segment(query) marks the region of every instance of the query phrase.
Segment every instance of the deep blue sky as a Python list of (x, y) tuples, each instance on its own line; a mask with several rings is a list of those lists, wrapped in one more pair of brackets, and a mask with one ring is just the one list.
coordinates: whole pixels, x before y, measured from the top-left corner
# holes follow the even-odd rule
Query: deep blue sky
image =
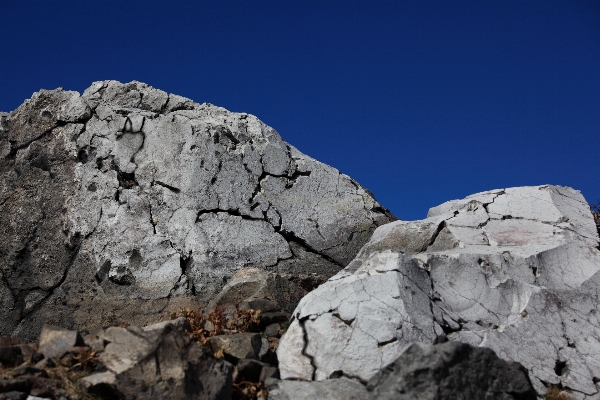
[(495, 0), (451, 1), (188, 1), (52, 1), (0, 0), (0, 111), (11, 111), (41, 88), (52, 89), (60, 86), (81, 92), (96, 80), (142, 81), (166, 91), (238, 111), (250, 112), (279, 131), (283, 138), (307, 154), (350, 175), (374, 193), (379, 201), (402, 219), (421, 219), (431, 206), (480, 191), (504, 187), (550, 183), (571, 186), (582, 191), (589, 203), (600, 197), (600, 1), (521, 1)]

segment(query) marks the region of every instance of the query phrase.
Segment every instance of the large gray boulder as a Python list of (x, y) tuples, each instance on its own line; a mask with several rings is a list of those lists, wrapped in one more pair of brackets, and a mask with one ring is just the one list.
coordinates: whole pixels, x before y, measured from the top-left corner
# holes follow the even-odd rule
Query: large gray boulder
[(332, 275), (349, 263), (377, 227), (394, 219), (368, 192), (348, 176), (305, 155), (282, 140), (278, 133), (251, 115), (231, 112), (209, 104), (199, 104), (137, 82), (123, 84), (113, 81), (96, 82), (80, 96), (77, 92), (41, 90), (10, 114), (0, 116), (0, 334), (36, 338), (44, 323), (82, 330), (124, 321), (141, 325), (157, 320), (162, 313), (193, 303), (206, 304), (238, 269), (249, 267), (278, 273)]
[(321, 380), (339, 374), (366, 381), (395, 359), (402, 348), (412, 342), (434, 343), (447, 340), (460, 341), (494, 350), (500, 358), (521, 363), (527, 370), (538, 393), (543, 395), (548, 385), (562, 385), (576, 398), (599, 398), (600, 366), (600, 327), (597, 316), (600, 299), (600, 263), (599, 238), (587, 203), (579, 192), (566, 187), (538, 186), (489, 191), (446, 203), (431, 209), (426, 220), (410, 222), (397, 221), (380, 227), (349, 266), (302, 299), (293, 315), (294, 320), (281, 342), (278, 351), (282, 378)]
[(536, 400), (536, 393), (531, 384), (527, 372), (520, 364), (499, 359), (495, 353), (487, 348), (475, 347), (461, 342), (449, 342), (436, 345), (417, 343), (407, 346), (395, 361), (383, 369), (369, 381), (368, 388), (373, 398), (379, 400), (485, 400), (489, 399), (500, 400)]

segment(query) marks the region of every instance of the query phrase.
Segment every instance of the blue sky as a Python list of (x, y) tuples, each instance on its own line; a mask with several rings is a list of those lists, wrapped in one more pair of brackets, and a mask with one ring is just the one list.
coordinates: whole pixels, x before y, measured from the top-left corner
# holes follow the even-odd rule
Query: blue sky
[(255, 114), (303, 152), (350, 175), (374, 193), (379, 201), (401, 219), (423, 219), (429, 207), (483, 190), (523, 185), (556, 184), (579, 188), (590, 203), (600, 198), (599, 164), (600, 142), (600, 1), (520, 1), (500, 0), (446, 1), (154, 1), (50, 1), (2, 0), (0, 32), (0, 111), (11, 111), (41, 88), (61, 88), (82, 91), (96, 80), (142, 81), (166, 91), (239, 111)]

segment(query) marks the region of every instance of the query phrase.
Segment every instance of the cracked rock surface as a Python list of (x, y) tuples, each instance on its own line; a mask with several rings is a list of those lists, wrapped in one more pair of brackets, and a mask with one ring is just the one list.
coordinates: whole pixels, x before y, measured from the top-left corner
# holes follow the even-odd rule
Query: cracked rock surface
[(409, 222), (397, 221), (378, 228), (371, 239), (347, 267), (301, 300), (293, 315), (294, 320), (281, 341), (278, 351), (282, 379), (320, 380), (342, 375), (366, 382), (397, 357), (402, 348), (412, 342), (438, 343), (446, 340), (463, 342), (492, 349), (500, 358), (521, 363), (526, 368), (538, 394), (544, 394), (548, 385), (560, 385), (578, 399), (598, 399), (600, 376), (600, 328), (597, 312), (600, 301), (600, 262), (599, 239), (588, 205), (580, 192), (559, 185), (512, 188), (479, 193), (460, 200), (450, 201), (430, 210), (426, 220)]
[(96, 82), (81, 95), (60, 89), (39, 92), (10, 114), (0, 113), (0, 334), (36, 338), (44, 322), (84, 330), (121, 321), (142, 325), (157, 320), (164, 311), (193, 301), (206, 304), (240, 268), (255, 268), (276, 273), (333, 275), (350, 262), (377, 227), (395, 219), (364, 188), (344, 174), (307, 156), (282, 140), (278, 133), (250, 114), (236, 113), (208, 104), (198, 104), (138, 82), (124, 84), (114, 81)]

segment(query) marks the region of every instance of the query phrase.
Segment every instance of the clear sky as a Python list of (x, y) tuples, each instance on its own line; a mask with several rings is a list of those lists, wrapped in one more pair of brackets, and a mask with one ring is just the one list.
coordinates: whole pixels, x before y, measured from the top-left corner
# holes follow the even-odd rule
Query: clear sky
[(475, 0), (471, 1), (224, 1), (66, 1), (0, 0), (0, 111), (11, 111), (38, 89), (62, 87), (81, 92), (97, 80), (141, 81), (168, 92), (255, 115), (279, 131), (283, 138), (305, 153), (348, 174), (372, 191), (380, 202), (403, 220), (424, 218), (429, 207), (484, 190), (523, 185), (556, 184), (579, 188), (590, 203), (600, 199), (600, 1)]

